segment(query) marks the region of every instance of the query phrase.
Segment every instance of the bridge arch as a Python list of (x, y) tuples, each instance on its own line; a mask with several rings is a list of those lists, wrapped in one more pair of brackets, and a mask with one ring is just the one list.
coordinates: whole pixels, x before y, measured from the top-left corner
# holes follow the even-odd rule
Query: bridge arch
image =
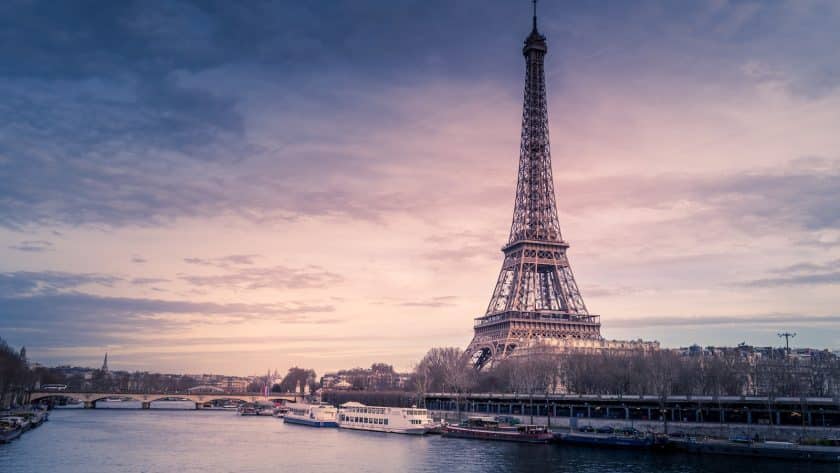
[(32, 393), (29, 398), (30, 402), (34, 403), (41, 400), (54, 398), (57, 399), (70, 399), (78, 401), (85, 401), (84, 397), (78, 394), (73, 393), (53, 392), (47, 393)]
[(161, 402), (165, 401), (194, 402), (202, 402), (196, 400), (195, 396), (191, 396), (167, 395), (152, 395), (145, 399), (141, 400), (144, 402)]
[(208, 396), (202, 401), (198, 401), (205, 403), (219, 401), (237, 401), (246, 403), (249, 402), (253, 402), (253, 400), (243, 397), (239, 396)]
[(111, 398), (119, 397), (120, 399), (125, 401), (144, 402), (144, 399), (139, 398), (135, 396), (129, 395), (109, 395), (107, 396), (103, 396), (90, 399), (86, 401), (95, 403), (101, 401)]

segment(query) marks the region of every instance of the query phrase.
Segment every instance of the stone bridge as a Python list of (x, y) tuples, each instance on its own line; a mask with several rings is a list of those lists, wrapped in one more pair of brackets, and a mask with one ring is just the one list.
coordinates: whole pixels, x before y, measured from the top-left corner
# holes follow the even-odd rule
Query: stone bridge
[(193, 401), (199, 410), (204, 404), (214, 401), (225, 400), (251, 402), (264, 401), (277, 401), (296, 402), (304, 396), (293, 393), (270, 393), (267, 397), (262, 393), (139, 393), (113, 392), (85, 392), (42, 390), (40, 391), (31, 391), (28, 397), (31, 404), (45, 399), (56, 398), (69, 398), (78, 400), (84, 403), (84, 408), (95, 408), (96, 402), (109, 398), (118, 398), (132, 400), (141, 402), (141, 408), (148, 409), (152, 402), (165, 400)]

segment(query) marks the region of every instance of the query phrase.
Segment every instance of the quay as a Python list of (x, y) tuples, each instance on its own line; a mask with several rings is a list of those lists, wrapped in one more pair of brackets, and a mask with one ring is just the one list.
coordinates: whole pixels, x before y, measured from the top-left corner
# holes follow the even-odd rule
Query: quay
[(704, 427), (716, 427), (735, 424), (750, 428), (770, 427), (807, 428), (819, 430), (840, 429), (840, 398), (803, 397), (721, 396), (668, 396), (664, 397), (648, 395), (581, 395), (565, 394), (535, 395), (478, 393), (468, 394), (446, 393), (429, 393), (424, 396), (425, 407), (446, 417), (459, 413), (471, 415), (506, 415), (541, 418), (553, 425), (569, 425), (569, 419), (603, 422), (621, 422), (656, 425), (667, 429), (668, 425), (683, 424)]
[(709, 454), (766, 458), (789, 460), (830, 462), (835, 463), (840, 462), (840, 447), (832, 446), (803, 445), (786, 442), (736, 442), (719, 439), (669, 439), (667, 446), (675, 450), (699, 454)]

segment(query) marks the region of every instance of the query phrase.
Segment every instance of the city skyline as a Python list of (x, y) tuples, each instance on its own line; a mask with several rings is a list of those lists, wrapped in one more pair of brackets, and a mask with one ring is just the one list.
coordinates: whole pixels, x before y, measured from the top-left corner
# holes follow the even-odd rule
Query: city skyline
[[(406, 370), (432, 346), (467, 346), (475, 318), (484, 314), (509, 228), (516, 179), (522, 94), (521, 42), (530, 29), (530, 9), (502, 1), (406, 5), (338, 3), (330, 7), (279, 3), (260, 10), (224, 4), (204, 8), (190, 3), (44, 11), (20, 7), (9, 37), (19, 46), (3, 62), (1, 105), (7, 122), (0, 143), (0, 335), (41, 363), (95, 364), (107, 350), (113, 369), (248, 374), (300, 365), (322, 372), (385, 361)], [(610, 9), (540, 2), (540, 29), (551, 41), (546, 70), (555, 187), (560, 222), (580, 289), (608, 339), (657, 339), (664, 345), (778, 345), (780, 329), (798, 332), (795, 344), (836, 349), (840, 344), (837, 288), (840, 281), (840, 143), (840, 61), (835, 52), (840, 6), (830, 1), (765, 4), (721, 1), (619, 4)]]

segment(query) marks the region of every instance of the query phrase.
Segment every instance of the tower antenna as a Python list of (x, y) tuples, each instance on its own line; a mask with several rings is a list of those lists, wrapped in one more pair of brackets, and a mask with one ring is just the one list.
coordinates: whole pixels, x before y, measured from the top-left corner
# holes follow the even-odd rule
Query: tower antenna
[(536, 6), (537, 4), (537, 0), (532, 0), (533, 6), (533, 28), (536, 32), (537, 28), (537, 11)]
[(786, 348), (786, 353), (789, 354), (790, 352), (789, 339), (795, 337), (797, 333), (786, 332), (782, 332), (784, 333), (777, 333), (778, 337), (783, 338), (785, 338)]

